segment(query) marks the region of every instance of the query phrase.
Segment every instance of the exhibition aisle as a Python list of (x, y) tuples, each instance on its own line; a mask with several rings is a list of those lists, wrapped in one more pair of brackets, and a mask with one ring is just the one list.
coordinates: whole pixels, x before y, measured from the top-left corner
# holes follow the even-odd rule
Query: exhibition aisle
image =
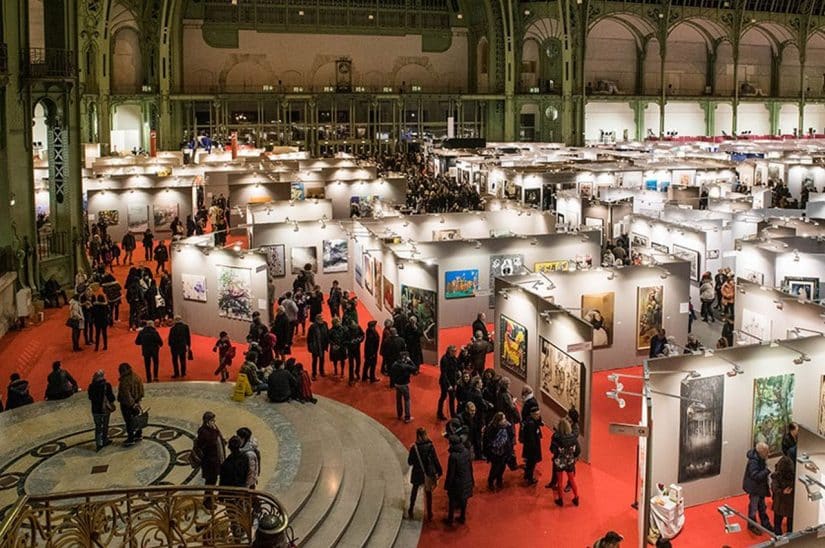
[[(578, 481), (581, 492), (581, 506), (558, 508), (553, 502), (551, 492), (545, 489), (550, 461), (547, 452), (538, 468), (539, 484), (524, 488), (520, 472), (506, 472), (504, 491), (491, 495), (486, 488), (487, 464), (476, 463), (476, 493), (469, 505), (467, 526), (448, 528), (439, 521), (425, 525), (421, 539), (421, 546), (455, 544), (465, 546), (508, 546), (540, 540), (563, 546), (581, 546), (591, 543), (608, 529), (621, 531), (630, 547), (636, 543), (636, 512), (629, 507), (634, 499), (633, 485), (636, 439), (609, 435), (608, 424), (612, 422), (637, 422), (640, 410), (633, 400), (622, 410), (614, 402), (601, 396), (610, 386), (605, 371), (594, 375), (592, 463), (578, 465)], [(0, 375), (5, 380), (13, 372), (18, 372), (30, 381), (34, 397), (41, 400), (53, 359), (60, 359), (84, 388), (95, 370), (104, 369), (110, 381), (115, 382), (117, 365), (122, 361), (129, 361), (142, 374), (141, 359), (133, 337), (122, 320), (111, 332), (108, 352), (94, 352), (91, 346), (76, 354), (70, 352), (69, 330), (64, 324), (67, 311), (66, 307), (59, 310), (47, 310), (44, 324), (12, 333), (0, 340)], [(413, 423), (408, 425), (395, 418), (394, 392), (385, 384), (348, 386), (346, 380), (327, 377), (313, 384), (314, 391), (364, 411), (393, 431), (406, 446), (413, 442), (416, 426), (426, 426), (434, 440), (443, 464), (447, 463), (447, 444), (440, 435), (445, 423), (436, 421), (435, 410), (438, 397), (438, 370), (425, 365), (412, 384)], [(675, 542), (675, 546), (746, 546), (760, 540), (746, 532), (726, 536), (716, 508), (720, 503), (711, 503), (687, 511), (687, 528)], [(211, 351), (214, 337), (193, 336), (194, 360), (189, 367), (188, 380), (214, 380), (215, 356)], [(469, 337), (469, 328), (442, 330), (440, 341), (441, 351), (449, 344), (464, 344)], [(171, 366), (165, 347), (161, 355), (161, 381), (171, 381)], [(446, 498), (441, 488), (435, 494), (434, 508), (439, 519), (445, 514)], [(302, 339), (298, 338), (295, 356), (304, 363), (309, 363)], [(728, 501), (740, 510), (746, 509), (746, 501), (740, 497)], [(364, 325), (369, 319), (366, 310), (359, 306), (359, 317)], [(638, 382), (626, 380), (627, 391), (638, 391)], [(115, 272), (121, 280), (128, 269), (119, 266)], [(549, 446), (549, 431), (544, 432), (543, 447)], [(623, 372), (638, 373), (640, 369), (634, 367)], [(168, 328), (160, 328), (161, 335), (166, 338)], [(127, 314), (125, 305), (121, 311), (121, 319)]]

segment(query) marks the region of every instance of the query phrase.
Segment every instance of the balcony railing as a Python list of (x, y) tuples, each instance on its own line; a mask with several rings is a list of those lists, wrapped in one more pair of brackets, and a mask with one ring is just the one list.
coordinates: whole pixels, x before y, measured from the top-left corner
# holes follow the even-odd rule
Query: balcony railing
[(252, 545), (255, 534), (255, 522), (267, 523), (266, 536), (269, 541), (264, 546), (282, 546), (289, 521), (280, 503), (268, 493), (238, 488), (213, 488), (193, 486), (153, 486), (119, 489), (62, 493), (54, 495), (22, 497), (16, 505), (7, 510), (0, 528), (0, 546), (26, 548), (40, 546), (142, 546), (231, 547)]
[(29, 78), (42, 79), (68, 79), (77, 77), (77, 69), (74, 54), (71, 50), (48, 48), (30, 48), (29, 50), (21, 52), (21, 68), (22, 76)]
[(0, 74), (6, 74), (8, 71), (8, 52), (7, 45), (3, 43), (0, 43)]
[(49, 232), (38, 232), (38, 244), (37, 246), (38, 258), (42, 260), (50, 257), (68, 255), (70, 247), (70, 240), (69, 233), (65, 231)]

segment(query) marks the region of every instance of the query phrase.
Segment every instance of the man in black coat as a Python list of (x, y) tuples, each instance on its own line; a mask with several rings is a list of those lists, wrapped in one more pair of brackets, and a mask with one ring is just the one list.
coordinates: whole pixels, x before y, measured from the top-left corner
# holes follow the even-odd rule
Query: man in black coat
[(52, 365), (52, 371), (47, 378), (47, 386), (45, 396), (45, 400), (59, 400), (69, 398), (79, 390), (78, 384), (72, 376), (63, 368), (60, 361), (55, 361)]
[(242, 442), (238, 436), (232, 436), (228, 443), (230, 454), (221, 465), (219, 485), (233, 487), (246, 487), (249, 468), (249, 458), (245, 453), (241, 452)]
[(263, 334), (266, 332), (266, 328), (261, 319), (261, 315), (259, 311), (255, 311), (252, 315), (252, 319), (246, 339), (247, 343), (255, 342), (259, 343)]
[(393, 326), (396, 330), (396, 332), (399, 336), (404, 337), (405, 335), (407, 324), (407, 316), (404, 311), (401, 307), (396, 307), (392, 318)]
[(466, 508), (468, 499), (472, 497), (474, 488), (474, 482), (472, 460), (470, 452), (459, 436), (449, 436), (449, 456), (444, 486), (449, 498), (448, 517), (443, 521), (449, 526), (453, 525), (455, 511), (459, 509), (458, 523), (463, 524), (466, 520)]
[(368, 381), (372, 383), (379, 382), (375, 375), (380, 343), (380, 337), (376, 329), (377, 322), (374, 320), (370, 320), (365, 334), (364, 347), (364, 366), (362, 378), (364, 382)]
[(361, 344), (365, 337), (365, 333), (355, 319), (350, 318), (345, 328), (347, 342), (346, 347), (348, 363), (348, 368), (349, 384), (353, 385), (355, 381), (360, 379), (361, 367)]
[(147, 320), (144, 327), (140, 331), (136, 337), (135, 344), (141, 346), (147, 380), (150, 383), (158, 380), (159, 364), (159, 350), (163, 345), (162, 339), (154, 325), (153, 320)]
[(390, 387), (394, 387), (391, 371), (392, 366), (400, 357), (402, 353), (406, 351), (406, 343), (403, 337), (399, 335), (395, 327), (390, 327), (389, 333), (384, 350), (385, 351), (384, 355), (385, 361), (388, 367), (388, 373), (390, 377)]
[(181, 316), (175, 316), (174, 324), (171, 328), (168, 336), (168, 340), (173, 366), (173, 378), (186, 377), (187, 356), (191, 349), (191, 336), (189, 326), (182, 321)]
[(486, 320), (486, 316), (483, 312), (478, 314), (476, 320), (472, 324), (472, 332), (474, 335), (481, 331), (483, 340), (490, 342), (490, 337), (487, 328)]
[(539, 407), (537, 406), (531, 408), (529, 415), (522, 423), (520, 431), (520, 440), (523, 445), (523, 456), (525, 463), (524, 474), (524, 478), (528, 485), (532, 485), (537, 483), (534, 474), (536, 464), (542, 460), (542, 451), (541, 444), (542, 434), (541, 430), (542, 422)]
[(522, 399), (521, 422), (524, 423), (534, 410), (539, 409), (539, 405), (535, 397), (532, 387), (524, 384), (521, 395)]
[[(770, 496), (769, 481), (771, 472), (766, 463), (769, 453), (769, 447), (765, 442), (760, 442), (747, 453), (747, 462), (743, 479), (743, 489), (749, 496), (748, 514), (749, 520), (756, 521), (758, 515), (760, 524), (767, 529), (772, 531), (772, 525), (766, 510), (765, 498)], [(762, 532), (750, 525), (749, 530), (758, 535)]]
[(404, 420), (405, 423), (409, 423), (414, 419), (411, 415), (411, 407), (410, 386), (411, 375), (418, 373), (418, 367), (411, 361), (407, 352), (404, 350), (390, 368), (390, 376), (391, 382), (396, 391), (396, 405), (397, 417)]
[(29, 391), (29, 382), (21, 377), (18, 373), (12, 373), (10, 377), (10, 382), (7, 388), (6, 410), (10, 410), (30, 404), (34, 402), (33, 398)]
[(391, 336), (391, 328), (393, 327), (393, 323), (392, 319), (386, 319), (384, 321), (379, 348), (379, 353), (382, 359), (381, 368), (381, 373), (385, 375), (389, 375), (389, 368), (392, 363), (387, 356), (388, 346), (388, 342)]
[(316, 380), (318, 369), (320, 369), (320, 376), (325, 377), (324, 366), (324, 361), (325, 353), (329, 346), (329, 330), (322, 316), (319, 315), (314, 318), (314, 322), (309, 328), (307, 332), (307, 347), (312, 357), (312, 380)]
[(448, 399), (448, 406), (450, 414), (450, 419), (456, 417), (456, 394), (455, 390), (459, 377), (459, 366), (456, 347), (453, 345), (449, 345), (444, 356), (440, 359), (440, 372), (439, 379), (440, 393), (437, 410), (437, 416), (438, 420), (447, 420), (443, 412), (443, 406), (445, 399)]
[(274, 370), (270, 374), (267, 380), (267, 395), (270, 402), (277, 403), (281, 403), (289, 401), (298, 391), (298, 384), (295, 377), (288, 371), (284, 367), (283, 361), (276, 361)]

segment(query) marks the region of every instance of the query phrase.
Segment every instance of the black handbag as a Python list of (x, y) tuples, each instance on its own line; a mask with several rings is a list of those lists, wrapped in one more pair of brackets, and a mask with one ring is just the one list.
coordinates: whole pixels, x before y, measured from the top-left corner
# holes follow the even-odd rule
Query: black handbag
[(147, 410), (143, 410), (132, 418), (132, 426), (134, 430), (142, 430), (148, 426), (149, 416), (149, 409), (145, 409)]

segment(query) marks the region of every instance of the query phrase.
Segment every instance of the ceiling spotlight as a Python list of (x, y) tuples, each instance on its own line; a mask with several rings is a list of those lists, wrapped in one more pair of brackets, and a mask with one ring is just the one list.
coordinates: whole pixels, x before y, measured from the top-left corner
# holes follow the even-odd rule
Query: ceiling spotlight
[(818, 488), (820, 485), (814, 478), (807, 474), (798, 478), (801, 483), (802, 483), (806, 490), (809, 501), (818, 501), (822, 499), (822, 493)]
[(737, 376), (738, 375), (744, 374), (744, 370), (742, 369), (740, 365), (734, 363), (732, 369), (727, 372), (727, 376), (732, 377), (732, 378)]
[(440, 224), (445, 224), (446, 222), (446, 220), (444, 216), (443, 215), (440, 219)]
[(532, 246), (536, 246), (538, 243), (538, 239), (534, 237), (534, 238), (531, 239), (530, 244)]
[(233, 246), (233, 250), (237, 253), (238, 253), (242, 250), (241, 245), (239, 242), (236, 242)]
[(784, 308), (784, 304), (782, 301), (778, 300), (773, 300), (773, 302), (778, 310), (783, 310)]
[(614, 271), (608, 271), (607, 276), (607, 280), (612, 280), (614, 279), (616, 275)]
[(619, 392), (615, 391), (616, 390), (606, 391), (607, 398), (614, 400), (617, 402), (619, 408), (622, 409), (626, 407), (626, 401), (620, 397)]
[(660, 276), (661, 279), (667, 279), (671, 274), (669, 271), (665, 270), (664, 270)]

